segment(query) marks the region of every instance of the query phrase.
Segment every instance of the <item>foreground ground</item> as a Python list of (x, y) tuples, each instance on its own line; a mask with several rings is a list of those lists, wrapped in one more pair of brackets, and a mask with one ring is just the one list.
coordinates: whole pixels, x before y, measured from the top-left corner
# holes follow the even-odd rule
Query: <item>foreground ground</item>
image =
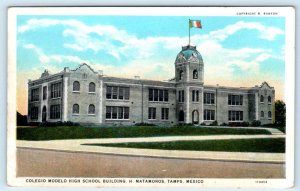
[[(165, 142), (200, 141), (211, 141), (215, 142), (227, 140), (231, 142), (235, 140), (239, 143), (246, 140), (262, 139), (261, 146), (273, 147), (282, 146), (284, 143), (285, 135), (281, 132), (277, 130), (247, 128), (203, 127), (174, 127), (170, 128), (162, 127), (124, 127), (102, 128), (67, 127), (44, 127), (40, 128), (17, 128), (17, 176), (74, 177), (168, 177), (181, 178), (185, 177), (204, 178), (283, 178), (285, 175), (285, 156), (284, 152), (279, 153), (251, 152), (225, 152), (182, 150), (162, 150), (161, 143)], [(99, 146), (87, 146), (90, 144), (122, 144), (126, 143), (135, 144), (141, 143), (143, 144), (151, 142), (160, 145), (155, 149), (145, 149)], [(228, 144), (221, 144), (223, 148)], [(187, 149), (187, 144), (183, 146)], [(254, 146), (248, 145), (248, 148)]]
[[(122, 127), (94, 127), (96, 128), (89, 127), (66, 126), (62, 127), (47, 127), (25, 128), (17, 128), (17, 140), (48, 140), (71, 139), (79, 139), (102, 138), (111, 138), (134, 137), (146, 137), (169, 136), (185, 136), (208, 135), (247, 135), (264, 134), (266, 135), (273, 134), (269, 129), (257, 128), (237, 128), (215, 127), (202, 127), (188, 126), (166, 127), (144, 126)], [(282, 134), (278, 129), (277, 131)]]
[(177, 141), (155, 142), (146, 142), (130, 143), (132, 142), (122, 143), (101, 144), (93, 143), (87, 144), (85, 145), (92, 146), (118, 147), (129, 148), (136, 148), (151, 149), (174, 150), (181, 150), (204, 151), (215, 151), (238, 152), (252, 152), (275, 153), (285, 153), (285, 138), (263, 138), (259, 139), (238, 139), (216, 140), (207, 140)]
[(17, 176), (31, 176), (35, 177), (39, 176), (48, 177), (130, 177), (151, 177), (198, 178), (283, 178), (285, 173), (285, 164), (267, 163), (239, 162), (227, 161), (194, 160), (192, 159), (175, 159), (155, 157), (128, 156), (86, 153), (82, 153), (61, 151), (56, 151), (32, 149), (17, 148)]

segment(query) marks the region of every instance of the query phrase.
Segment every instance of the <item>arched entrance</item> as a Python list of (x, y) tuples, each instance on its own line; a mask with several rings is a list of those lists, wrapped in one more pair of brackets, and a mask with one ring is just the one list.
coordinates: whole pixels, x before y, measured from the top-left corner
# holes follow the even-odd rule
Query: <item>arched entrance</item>
[(192, 120), (193, 124), (198, 124), (199, 122), (199, 114), (198, 110), (194, 110), (192, 113)]
[(184, 122), (184, 112), (185, 111), (181, 110), (179, 112), (179, 117), (178, 118), (179, 122)]
[(42, 122), (46, 122), (47, 117), (47, 113), (46, 106), (44, 106), (42, 110)]

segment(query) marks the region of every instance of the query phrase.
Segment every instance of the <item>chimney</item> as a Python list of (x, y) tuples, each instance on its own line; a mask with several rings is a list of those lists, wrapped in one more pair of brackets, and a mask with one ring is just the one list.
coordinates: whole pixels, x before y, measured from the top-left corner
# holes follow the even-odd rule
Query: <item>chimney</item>
[(98, 74), (101, 76), (103, 76), (103, 70), (98, 70)]
[(69, 72), (69, 70), (70, 72), (69, 67), (64, 67), (64, 72)]

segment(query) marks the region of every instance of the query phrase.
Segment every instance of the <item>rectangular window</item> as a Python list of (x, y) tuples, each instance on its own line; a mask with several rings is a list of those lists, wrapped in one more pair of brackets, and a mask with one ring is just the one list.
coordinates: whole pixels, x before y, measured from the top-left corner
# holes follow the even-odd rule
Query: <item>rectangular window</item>
[(129, 119), (129, 107), (124, 107), (124, 119)]
[(167, 102), (168, 102), (168, 96), (169, 98), (168, 90), (164, 90), (164, 101)]
[(62, 84), (60, 81), (59, 83), (51, 84), (51, 98), (57, 98), (61, 97), (61, 92)]
[(47, 98), (47, 86), (44, 86), (43, 89), (43, 100), (46, 100)]
[(112, 87), (111, 86), (107, 86), (106, 93), (106, 99), (112, 99)]
[(112, 90), (113, 90), (112, 93), (112, 99), (117, 99), (118, 97), (118, 87), (113, 87)]
[(60, 109), (60, 105), (51, 105), (50, 108), (50, 119), (60, 119), (60, 115), (61, 113)]
[(30, 110), (30, 119), (35, 120), (39, 119), (38, 118), (38, 107), (32, 107)]
[(111, 119), (112, 117), (112, 107), (108, 107), (110, 106), (106, 107), (106, 119)]
[(129, 94), (130, 90), (129, 87), (125, 87), (111, 86), (107, 86), (106, 93), (106, 99), (112, 99), (125, 100), (129, 100), (130, 92)]
[(180, 102), (184, 102), (184, 90), (179, 90), (178, 95), (178, 101)]
[(161, 108), (161, 119), (164, 120), (168, 120), (169, 118), (169, 108)]
[(123, 114), (124, 116), (124, 108), (122, 107), (118, 107), (118, 119), (122, 119), (124, 118)]
[(148, 110), (148, 119), (156, 119), (156, 108), (152, 107), (149, 107)]
[(129, 119), (129, 107), (112, 106), (106, 106), (106, 119)]
[(243, 111), (230, 111), (232, 110), (228, 111), (228, 120), (231, 121), (243, 121)]
[(204, 110), (204, 120), (215, 120), (215, 110)]
[(163, 101), (164, 97), (163, 96), (163, 90), (159, 90), (159, 101)]
[(241, 95), (235, 95), (229, 94), (228, 97), (228, 105), (243, 105), (243, 96)]
[(124, 88), (123, 87), (119, 87), (119, 92), (118, 99), (122, 99), (120, 100), (124, 99)]
[(155, 89), (149, 88), (149, 99), (147, 100), (152, 101), (168, 102), (168, 98), (169, 94), (168, 95), (168, 90), (159, 89)]
[(113, 107), (112, 110), (112, 119), (117, 119), (118, 111), (118, 107)]
[(149, 101), (154, 101), (154, 94), (152, 93), (154, 93), (153, 89), (149, 89)]
[(204, 93), (203, 97), (204, 95), (204, 104), (215, 104), (215, 94), (213, 93)]
[(31, 92), (31, 101), (39, 101), (39, 88), (34, 88), (36, 89), (32, 89)]
[(124, 92), (125, 96), (124, 95), (125, 100), (129, 100), (130, 95), (130, 91), (129, 87), (125, 87), (124, 89), (125, 93)]
[(192, 101), (194, 102), (198, 102), (199, 100), (199, 91), (197, 90), (192, 90)]

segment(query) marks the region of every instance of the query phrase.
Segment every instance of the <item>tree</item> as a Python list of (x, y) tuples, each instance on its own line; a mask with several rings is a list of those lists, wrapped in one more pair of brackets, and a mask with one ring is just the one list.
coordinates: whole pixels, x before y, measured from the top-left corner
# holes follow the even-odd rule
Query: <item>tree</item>
[(281, 100), (276, 100), (275, 103), (275, 124), (281, 127), (285, 127), (286, 123), (286, 104)]
[(18, 112), (17, 113), (17, 125), (20, 126), (26, 126), (27, 124), (27, 116), (25, 115), (23, 115)]

